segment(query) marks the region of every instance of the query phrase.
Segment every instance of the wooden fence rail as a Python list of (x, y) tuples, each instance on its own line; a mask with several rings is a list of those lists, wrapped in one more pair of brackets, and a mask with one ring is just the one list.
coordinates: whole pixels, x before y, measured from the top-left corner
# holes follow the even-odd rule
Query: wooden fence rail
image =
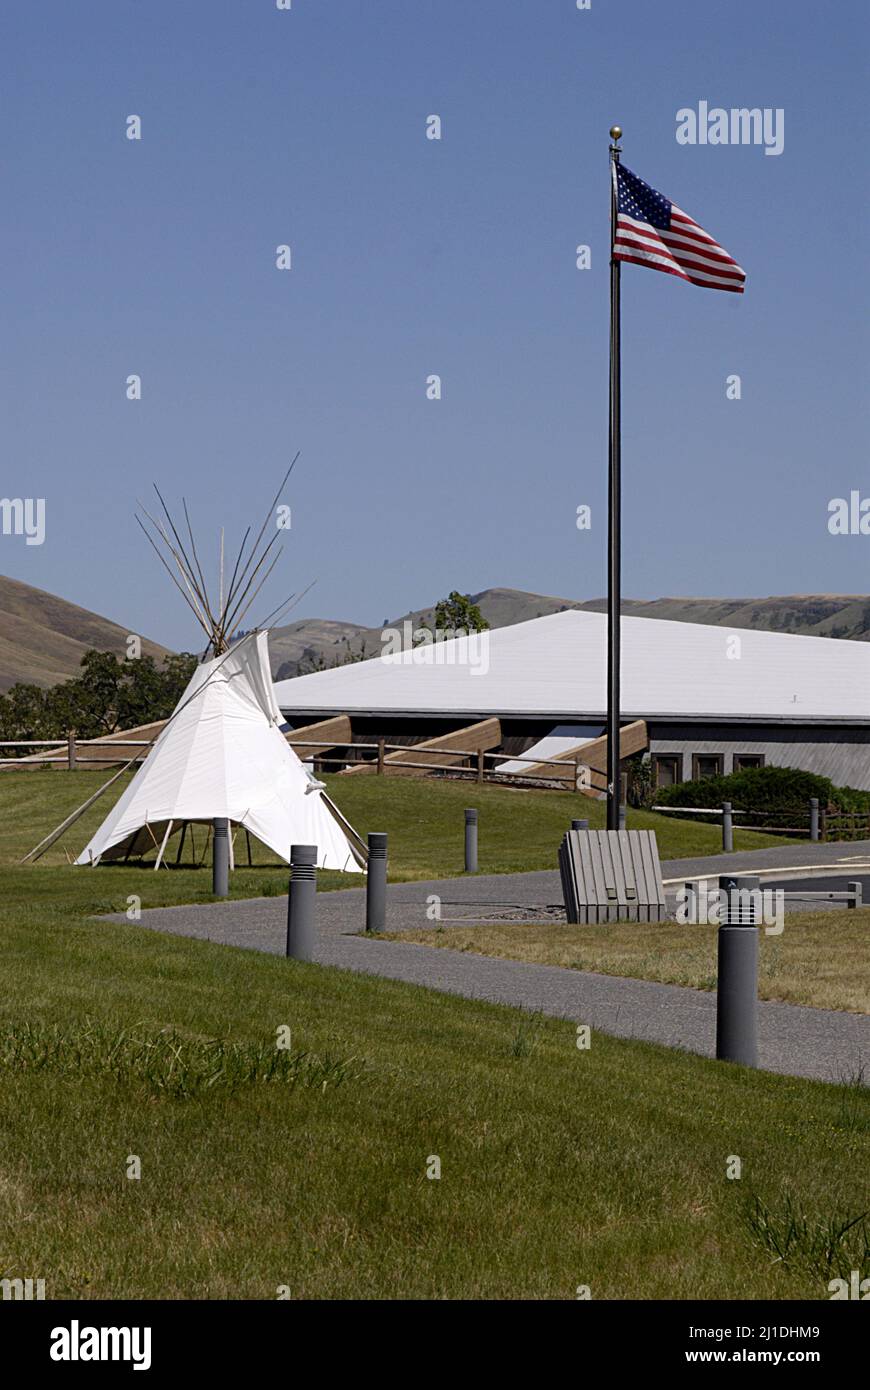
[[(732, 807), (732, 817), (741, 816), (740, 830), (804, 838), (811, 838), (812, 811), (801, 812), (792, 805), (760, 811)], [(840, 812), (818, 807), (818, 838), (820, 842), (870, 839), (870, 812)], [(673, 804), (655, 804), (649, 808), (655, 812), (669, 814), (678, 818), (689, 815), (707, 816), (721, 821), (722, 807), (690, 807)], [(780, 824), (786, 818), (793, 823)]]
[[(470, 749), (424, 747), (425, 761), (412, 760), (414, 745), (387, 742), (382, 736), (372, 741), (347, 743), (346, 748), (375, 754), (373, 758), (349, 763), (347, 752), (341, 757), (324, 756), (324, 739), (306, 740), (293, 736), (291, 746), (297, 751), (311, 749), (318, 765), (350, 770), (364, 767), (381, 775), (406, 770), (447, 773), (452, 776), (484, 781), (551, 783), (567, 783), (572, 791), (604, 791), (603, 775), (578, 755), (572, 760), (491, 752), (479, 747)], [(108, 757), (90, 756), (88, 750), (102, 749), (121, 750), (152, 747), (154, 739), (126, 739), (116, 736), (79, 741), (73, 733), (62, 739), (0, 740), (0, 752), (7, 749), (47, 749), (46, 756), (0, 757), (0, 769), (19, 767), (35, 770), (44, 767), (73, 770), (79, 767), (110, 764)], [(793, 806), (757, 811), (732, 806), (732, 816), (739, 817), (741, 830), (810, 838), (811, 812), (799, 812)], [(819, 841), (870, 839), (870, 812), (841, 812), (819, 807)], [(692, 807), (655, 803), (650, 810), (679, 817), (696, 815), (721, 819), (722, 807)], [(532, 771), (501, 773), (497, 765), (502, 762), (529, 763)], [(401, 763), (391, 762), (388, 754), (403, 754)], [(456, 766), (456, 758), (468, 759), (468, 767)], [(785, 817), (800, 824), (776, 824)], [(130, 759), (141, 763), (147, 754)], [(443, 767), (432, 760), (445, 758)], [(116, 760), (127, 761), (129, 754)]]
[[(374, 742), (355, 742), (347, 748), (375, 752), (375, 759), (352, 763), (348, 769), (348, 756), (330, 757), (317, 754), (317, 763), (322, 766), (336, 766), (349, 771), (362, 767), (372, 768), (379, 775), (401, 770), (448, 771), (453, 776), (472, 778), (479, 782), (500, 778), (504, 780), (567, 781), (579, 791), (583, 785), (589, 787), (595, 772), (579, 758), (572, 762), (562, 759), (546, 759), (488, 752), (482, 749), (437, 749), (427, 746), (425, 750), (426, 762), (413, 760), (405, 755), (401, 763), (390, 763), (385, 755), (394, 752), (413, 755), (414, 745), (388, 743), (382, 738)], [(501, 773), (497, 766), (486, 769), (486, 762), (525, 762), (535, 769), (551, 766), (559, 771), (552, 774), (521, 772)], [(293, 749), (322, 748), (322, 743), (293, 738)], [(474, 765), (466, 768), (455, 766), (456, 757), (469, 759)], [(443, 766), (433, 763), (432, 758), (441, 757), (447, 760)], [(583, 771), (591, 775), (584, 780)]]
[[(46, 767), (65, 768), (71, 771), (83, 764), (110, 764), (111, 760), (105, 757), (91, 757), (82, 749), (107, 748), (116, 749), (137, 748), (149, 748), (154, 740), (127, 740), (109, 736), (103, 739), (78, 740), (72, 732), (63, 740), (12, 740), (0, 741), (0, 750), (10, 748), (45, 748), (55, 750), (54, 756), (33, 754), (12, 758), (0, 757), (0, 768), (17, 767), (34, 770)], [(123, 756), (115, 760), (123, 762), (128, 760)], [(144, 761), (143, 755), (135, 761)], [(58, 756), (63, 752), (65, 757)]]
[[(584, 784), (590, 786), (593, 773), (579, 758), (572, 762), (562, 759), (545, 759), (489, 752), (482, 749), (439, 749), (426, 746), (426, 762), (412, 760), (404, 755), (401, 763), (391, 765), (386, 755), (390, 753), (413, 754), (414, 745), (391, 743), (380, 737), (375, 741), (348, 743), (347, 748), (375, 753), (374, 759), (351, 764), (352, 767), (368, 766), (381, 775), (393, 770), (450, 771), (451, 775), (465, 776), (481, 782), (495, 778), (568, 781), (578, 789), (584, 769), (591, 774)], [(105, 757), (92, 757), (85, 750), (150, 748), (154, 740), (128, 740), (110, 736), (100, 739), (77, 740), (73, 734), (64, 739), (0, 740), (0, 750), (11, 748), (31, 749), (42, 748), (53, 751), (43, 757), (34, 754), (24, 757), (0, 757), (0, 768), (21, 767), (32, 769), (51, 767), (71, 770), (86, 765), (107, 764), (110, 760)], [(325, 757), (323, 740), (304, 740), (294, 737), (291, 745), (296, 751), (312, 749), (319, 765), (348, 768), (348, 757)], [(539, 773), (514, 772), (501, 774), (496, 765), (499, 761), (528, 763), (536, 769), (551, 766), (559, 770), (548, 777)], [(466, 768), (455, 766), (456, 757), (469, 759), (474, 765)], [(440, 757), (446, 760), (443, 767), (432, 760)], [(494, 765), (487, 770), (487, 761)]]

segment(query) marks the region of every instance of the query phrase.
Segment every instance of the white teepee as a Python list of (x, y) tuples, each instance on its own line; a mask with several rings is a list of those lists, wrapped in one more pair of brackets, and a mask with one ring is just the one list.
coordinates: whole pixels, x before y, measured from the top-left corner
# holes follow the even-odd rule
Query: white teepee
[(161, 854), (171, 834), (187, 822), (210, 823), (220, 816), (245, 829), (289, 862), (292, 844), (317, 844), (317, 867), (357, 872), (361, 866), (350, 842), (324, 800), (320, 784), (308, 773), (280, 730), (281, 719), (271, 680), (266, 631), (249, 634), (226, 652), (198, 666), (174, 712), (130, 785), (77, 859), (78, 864), (92, 864), (157, 847)]

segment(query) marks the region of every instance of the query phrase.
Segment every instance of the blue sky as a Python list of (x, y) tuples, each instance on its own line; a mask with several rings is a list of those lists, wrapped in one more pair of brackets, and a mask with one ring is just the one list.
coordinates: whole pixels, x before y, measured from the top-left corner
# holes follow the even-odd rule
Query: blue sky
[[(634, 266), (623, 268), (624, 590), (632, 596), (870, 591), (869, 537), (828, 535), (828, 501), (856, 489), (870, 497), (866, 449), (866, 206), (863, 155), (868, 24), (866, 6), (787, 0), (700, 6), (687, 0), (594, 0), (588, 12), (569, 0), (296, 0), (288, 12), (265, 0), (89, 0), (87, 5), (14, 2), (2, 14), (3, 258), (6, 274), (2, 359), (3, 495), (46, 498), (46, 543), (0, 535), (0, 569), (177, 647), (196, 643), (191, 622), (132, 518), (154, 479), (171, 499), (189, 497), (198, 534), (215, 555), (221, 523), (232, 541), (265, 506), (292, 455), (303, 451), (288, 493), (294, 524), (267, 602), (316, 581), (297, 613), (377, 622), (449, 592), (500, 585), (583, 598), (605, 590), (608, 308), (608, 126), (621, 123), (625, 163), (702, 223), (748, 271), (746, 295), (715, 294)], [(676, 144), (676, 110), (709, 105), (784, 108), (785, 151)], [(292, 246), (293, 270), (275, 269), (275, 246)], [(142, 375), (142, 401), (125, 399), (128, 374)], [(592, 269), (575, 269), (576, 244), (592, 246)], [(742, 400), (725, 400), (725, 377), (741, 375)], [(142, 141), (124, 138), (128, 114), (142, 117)], [(592, 531), (575, 529), (578, 505), (592, 505)], [(426, 400), (426, 377), (441, 375), (443, 399)], [(428, 115), (442, 117), (441, 142), (425, 139)]]

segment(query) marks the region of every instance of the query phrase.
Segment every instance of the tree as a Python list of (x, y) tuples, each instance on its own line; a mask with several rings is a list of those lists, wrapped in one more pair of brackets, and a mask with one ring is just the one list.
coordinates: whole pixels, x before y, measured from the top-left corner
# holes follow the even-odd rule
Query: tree
[(34, 684), (16, 683), (0, 701), (0, 729), (4, 740), (10, 740), (52, 737), (51, 733), (46, 733), (45, 712), (45, 691)]
[(125, 666), (134, 663), (120, 662), (113, 653), (88, 650), (81, 661), (82, 675), (53, 688), (46, 696), (46, 710), (48, 719), (57, 729), (56, 737), (60, 737), (72, 727), (81, 738), (97, 738), (117, 730), (119, 694)]
[(0, 700), (0, 730), (5, 739), (62, 738), (73, 729), (81, 739), (99, 738), (111, 733), (168, 718), (188, 683), (197, 663), (195, 657), (187, 653), (168, 655), (160, 669), (149, 655), (132, 660), (120, 660), (112, 653), (89, 650), (81, 660), (82, 674), (45, 691), (35, 685), (17, 684)]
[(471, 633), (489, 630), (489, 624), (482, 614), (478, 605), (472, 602), (470, 595), (464, 595), (457, 591), (452, 591), (448, 598), (438, 602), (435, 609), (435, 630)]
[(157, 668), (152, 658), (146, 657), (124, 664), (129, 668), (119, 691), (117, 714), (117, 726), (124, 729), (168, 718), (177, 704), (190, 680), (197, 663), (195, 657), (187, 653), (172, 654), (164, 659), (162, 670)]

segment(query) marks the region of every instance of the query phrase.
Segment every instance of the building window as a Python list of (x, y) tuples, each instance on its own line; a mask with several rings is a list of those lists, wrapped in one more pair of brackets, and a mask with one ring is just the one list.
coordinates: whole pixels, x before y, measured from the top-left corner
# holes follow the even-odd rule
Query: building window
[(681, 775), (682, 759), (681, 755), (675, 754), (657, 755), (653, 755), (655, 788), (662, 788), (672, 786), (681, 781)]
[(760, 768), (765, 766), (764, 754), (741, 754), (735, 753), (733, 765), (735, 772), (755, 768)]
[(722, 775), (723, 769), (723, 754), (708, 754), (693, 754), (693, 781)]

